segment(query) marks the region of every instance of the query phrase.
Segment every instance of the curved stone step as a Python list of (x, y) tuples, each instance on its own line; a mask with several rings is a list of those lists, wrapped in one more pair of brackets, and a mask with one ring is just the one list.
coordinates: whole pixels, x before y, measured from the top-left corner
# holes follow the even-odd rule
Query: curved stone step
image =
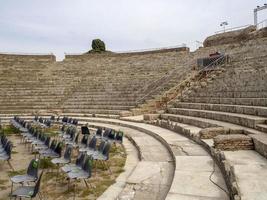
[(195, 103), (175, 102), (174, 105), (174, 107), (179, 108), (194, 109), (203, 110), (211, 110), (215, 111), (228, 112), (244, 114), (249, 115), (255, 115), (260, 116), (267, 117), (267, 107), (259, 106), (253, 106), (237, 105), (225, 104), (221, 104), (201, 103)]
[(240, 105), (257, 106), (267, 106), (267, 98), (224, 98), (206, 97), (193, 97), (189, 98), (185, 98), (181, 101), (185, 102), (200, 103), (204, 103), (221, 104), (233, 104)]
[(94, 114), (99, 114), (114, 115), (118, 115), (123, 111), (125, 110), (111, 110), (99, 109), (95, 109), (79, 108), (63, 108), (64, 112), (71, 113), (77, 113)]
[(138, 130), (133, 129), (116, 125), (107, 124), (103, 123), (90, 123), (90, 125), (112, 128), (112, 129), (121, 130), (129, 137), (133, 140), (141, 154), (141, 160), (128, 178), (127, 177), (126, 183), (119, 195), (114, 199), (138, 199), (136, 200), (143, 199), (165, 199), (170, 187), (172, 181), (172, 177), (174, 172), (174, 168), (172, 158), (166, 147), (160, 142), (155, 138), (149, 135)]
[[(121, 127), (120, 130), (124, 127), (128, 127), (154, 135), (154, 137), (158, 137), (166, 142), (174, 156), (176, 163), (176, 168), (172, 184), (167, 196), (166, 199), (212, 199), (228, 199), (228, 196), (221, 190), (216, 186), (210, 182), (209, 177), (213, 170), (213, 163), (212, 159), (204, 149), (199, 145), (191, 141), (185, 137), (178, 134), (172, 131), (148, 124), (131, 122), (113, 119), (88, 118), (84, 117), (80, 117), (79, 120), (82, 121), (89, 122), (89, 124), (114, 124)], [(214, 176), (212, 179), (220, 185), (225, 188), (224, 181), (221, 175), (220, 171), (216, 166)], [(198, 167), (201, 165), (203, 167)]]
[[(213, 143), (209, 139), (205, 139), (201, 140), (196, 134), (192, 134), (189, 129), (183, 126), (179, 128), (176, 127), (175, 129), (191, 138), (199, 143), (204, 145), (207, 148), (211, 150), (221, 164), (222, 167), (227, 171), (226, 173), (228, 177), (228, 182), (231, 186), (232, 190), (237, 194), (236, 199), (255, 200), (261, 199), (265, 199), (267, 192), (266, 186), (267, 182), (265, 176), (267, 173), (267, 148), (265, 148), (265, 157), (261, 156), (258, 152), (251, 150), (226, 151), (214, 152), (213, 148)], [(257, 137), (258, 141), (265, 141), (265, 144), (267, 144), (267, 139), (266, 135), (254, 134), (256, 135), (248, 135), (252, 137), (252, 138)], [(159, 123), (166, 128), (173, 130), (172, 122), (165, 121), (165, 123)], [(175, 124), (175, 126), (180, 126), (179, 124)]]
[(267, 118), (255, 116), (253, 115), (248, 115), (236, 113), (222, 112), (218, 111), (206, 110), (190, 109), (176, 108), (170, 108), (169, 107), (168, 112), (172, 114), (185, 115), (189, 116), (205, 118), (222, 121), (228, 122), (251, 128), (255, 128), (256, 124), (265, 123), (267, 119)]
[(115, 183), (108, 188), (101, 196), (96, 199), (101, 200), (106, 200), (117, 199), (117, 198), (121, 192), (125, 187), (128, 179), (134, 171), (138, 164), (140, 162), (138, 149), (136, 149), (134, 145), (131, 143), (129, 139), (125, 138), (123, 142), (123, 145), (127, 154), (126, 160), (124, 168), (124, 172), (123, 172), (116, 178)]
[[(205, 91), (203, 88), (203, 91), (199, 91), (196, 93), (190, 94), (189, 96), (193, 98), (196, 97), (205, 97), (229, 98), (267, 98), (267, 92), (265, 91), (260, 91), (258, 87), (260, 87), (257, 85), (252, 88), (248, 88), (248, 86), (245, 86), (242, 92), (240, 88), (238, 92), (238, 88), (234, 88), (237, 90), (233, 91), (225, 90), (220, 91), (215, 89), (210, 90), (210, 88), (205, 88)], [(258, 84), (260, 84), (259, 82)], [(217, 87), (219, 87), (218, 85)]]

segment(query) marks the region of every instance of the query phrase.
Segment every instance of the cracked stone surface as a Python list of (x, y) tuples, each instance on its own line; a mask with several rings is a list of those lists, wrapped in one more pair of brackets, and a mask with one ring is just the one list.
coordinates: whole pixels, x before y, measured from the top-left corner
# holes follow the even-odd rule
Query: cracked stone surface
[[(129, 133), (134, 139), (136, 141), (140, 142), (140, 148), (144, 162), (140, 162), (128, 180), (131, 181), (124, 189), (118, 198), (124, 200), (136, 199), (140, 200), (153, 199), (182, 200), (228, 200), (229, 198), (225, 192), (210, 181), (209, 176), (217, 184), (227, 191), (224, 180), (220, 171), (207, 152), (199, 145), (185, 137), (169, 130), (151, 125), (147, 124), (111, 119), (89, 118), (90, 124), (98, 124), (117, 123), (129, 125), (152, 131), (163, 138), (170, 146), (175, 156), (176, 162), (176, 169), (174, 170), (172, 165), (167, 165), (162, 168), (167, 171), (168, 169), (169, 173), (165, 172), (164, 178), (162, 182), (158, 183), (157, 182), (160, 178), (160, 172), (159, 174), (160, 167), (159, 163), (168, 163), (172, 157), (165, 157), (167, 150), (163, 145), (161, 150), (153, 148), (158, 141), (154, 142), (147, 142), (150, 140), (146, 134), (142, 133), (141, 137), (139, 137), (135, 130), (126, 128), (120, 125), (107, 125), (112, 128), (118, 128), (128, 134)], [(167, 166), (172, 166), (169, 170)], [(155, 153), (154, 156), (149, 154)], [(191, 130), (195, 130), (193, 126)], [(155, 159), (159, 157), (159, 161)], [(211, 177), (211, 175), (214, 170), (215, 171)]]
[(235, 152), (224, 151), (227, 160), (230, 161), (232, 166), (234, 166), (234, 169), (236, 177), (237, 178), (242, 200), (265, 200), (267, 196), (266, 187), (267, 189), (267, 160), (255, 151), (247, 150), (243, 150), (241, 151), (233, 151)]
[(128, 177), (126, 185), (120, 194), (116, 199), (125, 200), (130, 200), (134, 199), (139, 200), (158, 200), (165, 199), (169, 190), (171, 185), (174, 172), (174, 163), (170, 154), (166, 147), (163, 144), (153, 137), (149, 135), (139, 131), (133, 129), (120, 126), (101, 123), (89, 123), (98, 126), (104, 126), (115, 129), (119, 129), (131, 136), (138, 146), (140, 148), (142, 160), (137, 165), (130, 176)]

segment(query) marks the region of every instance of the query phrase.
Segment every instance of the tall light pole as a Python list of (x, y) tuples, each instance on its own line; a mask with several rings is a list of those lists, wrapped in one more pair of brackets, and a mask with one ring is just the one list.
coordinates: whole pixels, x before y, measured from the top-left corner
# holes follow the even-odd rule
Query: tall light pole
[(229, 22), (225, 21), (221, 23), (220, 26), (223, 26), (223, 32), (225, 32), (225, 26), (229, 25), (228, 24), (228, 23)]
[(267, 9), (267, 4), (262, 5), (264, 6), (256, 6), (258, 7), (254, 9), (254, 25), (256, 26), (258, 23), (258, 18), (257, 13), (262, 10)]
[(203, 46), (203, 43), (197, 40), (195, 41), (196, 43), (196, 49), (197, 49)]

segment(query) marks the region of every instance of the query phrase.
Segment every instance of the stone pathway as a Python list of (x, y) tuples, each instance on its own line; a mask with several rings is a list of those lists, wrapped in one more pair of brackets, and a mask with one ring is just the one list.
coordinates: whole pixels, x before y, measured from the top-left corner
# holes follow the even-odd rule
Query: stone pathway
[(223, 151), (226, 158), (234, 168), (235, 176), (237, 177), (239, 190), (240, 190), (242, 200), (265, 200), (267, 197), (267, 179), (266, 181), (267, 173), (267, 160), (255, 151), (249, 150), (242, 150), (244, 151), (238, 150), (240, 151)]
[[(147, 137), (146, 134), (151, 134), (162, 139), (168, 143), (174, 156), (176, 165), (173, 177), (173, 181), (169, 183), (171, 186), (167, 193), (166, 199), (170, 200), (212, 200), (225, 200), (229, 199), (228, 195), (222, 190), (210, 181), (209, 176), (217, 184), (219, 185), (227, 191), (224, 181), (219, 169), (214, 163), (212, 159), (206, 151), (199, 145), (183, 136), (169, 130), (147, 124), (125, 121), (114, 119), (92, 118), (86, 118), (80, 117), (79, 120), (85, 122), (89, 122), (93, 125), (99, 125), (111, 127), (112, 126), (124, 131), (131, 136), (136, 130), (141, 131), (142, 135), (142, 140)], [(140, 167), (146, 167), (150, 169), (143, 172), (148, 175), (151, 173), (147, 173), (159, 168), (155, 167), (161, 165), (161, 160), (157, 160), (158, 164), (149, 162), (144, 163), (140, 162)], [(137, 174), (133, 173), (129, 180), (129, 183), (138, 183), (138, 180), (143, 180), (144, 176), (135, 176), (140, 174), (138, 165), (136, 169)], [(136, 196), (136, 199), (164, 199), (166, 198), (151, 195), (149, 198), (142, 196)], [(126, 195), (124, 199), (131, 199), (131, 193), (126, 188), (123, 192), (128, 191), (129, 196)], [(150, 147), (150, 143), (145, 140), (144, 148)], [(125, 127), (132, 129), (134, 131), (126, 130)], [(138, 138), (132, 138), (139, 142)], [(142, 153), (142, 149), (140, 149)]]
[(140, 161), (138, 157), (138, 153), (137, 150), (133, 144), (126, 138), (125, 138), (123, 142), (123, 145), (127, 154), (127, 156), (124, 168), (124, 172), (123, 172), (117, 177), (116, 182), (116, 183), (111, 186), (99, 197), (98, 196), (98, 200), (107, 200), (116, 199), (119, 195), (126, 185), (127, 180), (128, 178), (133, 172), (137, 165)]
[(137, 130), (130, 128), (114, 125), (103, 123), (89, 123), (92, 125), (107, 127), (118, 130), (118, 129), (124, 131), (135, 143), (140, 152), (141, 156), (141, 160), (133, 171), (131, 175), (127, 178), (127, 182), (125, 186), (117, 198), (122, 200), (135, 199), (139, 200), (140, 199), (144, 200), (148, 199), (153, 200), (153, 199), (158, 200), (165, 199), (171, 185), (172, 180), (174, 172), (174, 163), (170, 154), (165, 146), (155, 138), (149, 135)]

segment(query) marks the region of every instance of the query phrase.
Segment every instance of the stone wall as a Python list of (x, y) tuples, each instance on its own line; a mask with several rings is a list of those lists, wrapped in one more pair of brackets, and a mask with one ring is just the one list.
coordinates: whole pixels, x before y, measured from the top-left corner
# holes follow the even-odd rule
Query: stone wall
[(248, 27), (240, 30), (227, 32), (214, 35), (207, 38), (204, 42), (204, 47), (208, 47), (220, 45), (235, 43), (244, 42), (253, 39), (262, 38), (267, 36), (267, 28), (259, 29), (261, 30), (256, 30), (256, 27), (254, 26), (250, 26)]
[(153, 54), (162, 54), (172, 52), (185, 53), (189, 53), (190, 49), (187, 47), (178, 47), (180, 48), (175, 48), (165, 49), (155, 50), (139, 52), (120, 53), (117, 53), (109, 52), (97, 54), (98, 53), (90, 54), (85, 54), (75, 55), (69, 54), (65, 55), (65, 61), (72, 60), (70, 61), (81, 60), (85, 60), (89, 58), (94, 58), (113, 57), (124, 57), (139, 56)]
[(14, 54), (1, 54), (0, 52), (0, 63), (11, 62), (44, 62), (55, 62), (56, 60), (56, 59), (55, 55), (51, 54), (45, 55), (32, 55)]
[(252, 138), (248, 136), (240, 134), (234, 134), (232, 135), (219, 135), (214, 138), (214, 146), (216, 149), (228, 151), (245, 150), (253, 150), (254, 148), (254, 146)]

